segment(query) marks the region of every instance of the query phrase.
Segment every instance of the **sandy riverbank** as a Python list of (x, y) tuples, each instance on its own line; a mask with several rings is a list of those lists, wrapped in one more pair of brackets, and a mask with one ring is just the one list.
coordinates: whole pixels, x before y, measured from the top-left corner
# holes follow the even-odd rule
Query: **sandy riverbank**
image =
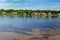
[(0, 40), (60, 40), (60, 34), (59, 30), (48, 29), (46, 32), (46, 30), (34, 29), (31, 31), (25, 33), (27, 34), (20, 34), (13, 32), (0, 32)]

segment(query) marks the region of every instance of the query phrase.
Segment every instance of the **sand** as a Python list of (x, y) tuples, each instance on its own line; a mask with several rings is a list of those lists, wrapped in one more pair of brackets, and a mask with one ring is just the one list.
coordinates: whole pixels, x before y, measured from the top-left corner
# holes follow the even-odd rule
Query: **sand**
[[(20, 34), (13, 32), (0, 32), (0, 40), (60, 40), (60, 32), (57, 30), (53, 30), (51, 29), (50, 31), (50, 29), (46, 32), (45, 30), (35, 29), (31, 30), (33, 31), (26, 32), (26, 34)], [(24, 31), (23, 30), (23, 32), (24, 32)]]

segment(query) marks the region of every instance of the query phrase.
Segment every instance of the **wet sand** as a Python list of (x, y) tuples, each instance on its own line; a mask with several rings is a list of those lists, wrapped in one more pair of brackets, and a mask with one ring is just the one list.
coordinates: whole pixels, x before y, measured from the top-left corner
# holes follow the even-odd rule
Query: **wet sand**
[[(15, 32), (0, 32), (0, 40), (60, 40), (60, 33), (58, 29), (47, 29), (46, 31), (45, 29), (33, 29), (32, 31), (25, 32), (26, 34), (15, 33)], [(24, 32), (24, 31), (23, 32)]]

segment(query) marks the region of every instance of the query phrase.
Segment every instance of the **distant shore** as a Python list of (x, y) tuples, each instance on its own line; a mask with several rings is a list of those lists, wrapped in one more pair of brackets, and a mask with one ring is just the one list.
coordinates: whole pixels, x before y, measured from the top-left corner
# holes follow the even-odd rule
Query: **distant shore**
[(25, 14), (23, 15), (30, 14), (34, 14), (41, 15), (45, 14), (49, 15), (54, 14), (55, 15), (60, 14), (60, 13), (59, 9), (58, 11), (54, 10), (26, 10), (28, 9), (24, 10), (20, 10), (8, 9), (9, 10), (0, 9), (0, 14)]

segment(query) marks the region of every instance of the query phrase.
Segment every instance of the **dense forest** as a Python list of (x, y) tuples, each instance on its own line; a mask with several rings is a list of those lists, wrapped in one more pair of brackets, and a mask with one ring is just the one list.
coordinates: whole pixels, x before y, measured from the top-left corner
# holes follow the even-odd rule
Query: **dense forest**
[(60, 13), (60, 11), (52, 10), (20, 10), (8, 9), (9, 10), (0, 9), (0, 13), (3, 12), (9, 13), (13, 12), (22, 13), (34, 13), (32, 12), (41, 13), (50, 13), (55, 14), (56, 13)]
[[(45, 14), (49, 14), (50, 16), (49, 12), (50, 13), (55, 15), (58, 14), (60, 15), (60, 11), (52, 10), (20, 10), (8, 9), (9, 10), (0, 9), (0, 14), (25, 14), (23, 13), (28, 14), (34, 14), (35, 13), (39, 15), (40, 14), (45, 13)], [(39, 14), (38, 14), (38, 13), (39, 13)]]

